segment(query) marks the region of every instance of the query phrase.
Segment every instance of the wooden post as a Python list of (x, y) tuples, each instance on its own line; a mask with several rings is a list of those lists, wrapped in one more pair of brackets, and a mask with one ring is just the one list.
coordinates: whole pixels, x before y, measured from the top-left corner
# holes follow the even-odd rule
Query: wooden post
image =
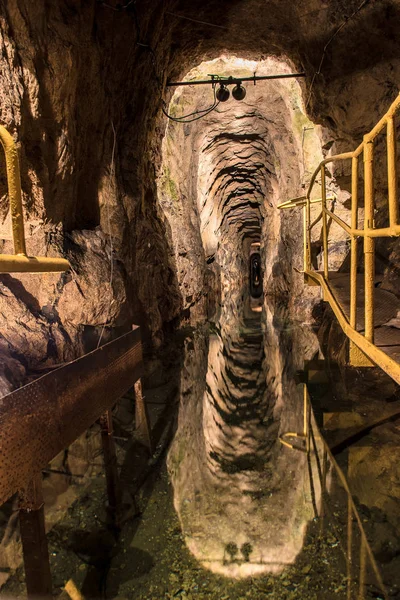
[(112, 412), (113, 411), (109, 410), (100, 417), (101, 431), (106, 479), (107, 493), (110, 512), (114, 520), (116, 526), (119, 527), (121, 518), (122, 498), (114, 439), (113, 435)]
[(149, 450), (151, 455), (153, 452), (153, 448), (150, 428), (150, 424), (147, 407), (143, 396), (141, 380), (140, 379), (134, 384), (135, 398), (135, 419), (136, 429), (139, 433), (141, 440)]
[(28, 598), (33, 598), (48, 599), (52, 598), (52, 586), (49, 557), (45, 527), (44, 506), (42, 490), (42, 476), (40, 471), (30, 482), (25, 490), (19, 493), (19, 518), (27, 592)]

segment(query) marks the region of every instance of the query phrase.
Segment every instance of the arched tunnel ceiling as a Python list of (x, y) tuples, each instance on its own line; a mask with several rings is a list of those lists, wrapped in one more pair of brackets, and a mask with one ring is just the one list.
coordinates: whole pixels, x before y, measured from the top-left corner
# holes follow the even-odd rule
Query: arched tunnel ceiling
[[(305, 2), (270, 1), (258, 0), (218, 2), (186, 2), (182, 0), (171, 5), (165, 18), (172, 31), (171, 76), (177, 77), (203, 60), (225, 53), (233, 54), (245, 58), (260, 59), (269, 55), (286, 56), (292, 61), (294, 68), (306, 70), (309, 85), (315, 72), (320, 71), (315, 79), (309, 108), (317, 119), (329, 118), (326, 124), (341, 127), (343, 110), (349, 108), (349, 99), (342, 95), (351, 90), (359, 89), (359, 82), (350, 79), (355, 75), (359, 76), (361, 71), (370, 70), (372, 94), (378, 95), (379, 78), (389, 96), (397, 89), (399, 63), (400, 55), (397, 33), (400, 22), (400, 7), (397, 1), (363, 2), (356, 0), (312, 0)], [(338, 104), (333, 114), (325, 112), (331, 96), (339, 95)], [(173, 16), (169, 13), (214, 24), (220, 27), (212, 27)], [(393, 65), (392, 73), (386, 69), (388, 61)], [(388, 77), (382, 77), (382, 65), (386, 71)], [(331, 39), (341, 25), (343, 29)], [(321, 59), (326, 46), (326, 51), (322, 64)], [(351, 117), (358, 120), (356, 114)]]
[[(290, 180), (299, 186), (305, 168), (300, 159), (304, 143), (303, 128), (310, 125), (302, 111), (301, 90), (296, 80), (262, 81), (257, 85), (246, 85), (247, 93), (244, 100), (236, 101), (232, 97), (225, 103), (220, 103), (214, 112), (190, 124), (170, 122), (168, 126), (167, 137), (172, 145), (164, 144), (165, 158), (176, 162), (176, 155), (182, 154), (185, 158), (180, 161), (177, 184), (179, 189), (190, 170), (196, 181), (197, 209), (199, 213), (200, 228), (206, 255), (213, 254), (216, 250), (219, 236), (231, 240), (233, 234), (239, 245), (247, 235), (260, 235), (262, 221), (285, 194)], [(255, 62), (225, 56), (210, 62), (203, 63), (186, 75), (187, 80), (203, 78), (211, 72), (221, 75), (249, 76), (256, 71), (259, 75), (290, 72), (290, 67), (287, 63), (271, 58), (267, 61)], [(186, 86), (177, 89), (169, 108), (175, 118), (201, 110), (212, 104), (213, 94), (211, 87)], [(317, 144), (316, 153), (319, 157)]]
[[(162, 208), (172, 230), (171, 242), (174, 247), (178, 266), (185, 251), (182, 245), (183, 232), (188, 230), (188, 221), (198, 230), (206, 260), (209, 264), (214, 260), (221, 269), (223, 282), (222, 287), (230, 296), (241, 287), (235, 283), (244, 281), (247, 277), (250, 240), (263, 242), (262, 247), (270, 270), (278, 257), (278, 249), (281, 239), (281, 214), (276, 208), (278, 203), (298, 193), (305, 174), (304, 151), (306, 146), (311, 147), (314, 163), (321, 159), (321, 142), (312, 125), (305, 116), (299, 83), (294, 78), (246, 85), (247, 95), (241, 102), (231, 98), (226, 102), (220, 103), (214, 111), (200, 119), (185, 124), (169, 121), (163, 144), (163, 165), (159, 182), (159, 197)], [(215, 60), (202, 63), (186, 75), (185, 80), (203, 79), (210, 73), (240, 77), (251, 76), (255, 71), (260, 75), (291, 72), (291, 65), (272, 57), (264, 61), (254, 62), (235, 57), (223, 56)], [(213, 101), (213, 91), (210, 86), (179, 86), (176, 91), (169, 106), (169, 113), (176, 119), (206, 109)], [(190, 278), (187, 267), (178, 268), (180, 282)], [(185, 239), (185, 247), (195, 248), (200, 241)], [(284, 235), (293, 245), (294, 227)], [(304, 136), (304, 127), (310, 129), (306, 143)], [(190, 215), (186, 212), (189, 204), (194, 211)]]

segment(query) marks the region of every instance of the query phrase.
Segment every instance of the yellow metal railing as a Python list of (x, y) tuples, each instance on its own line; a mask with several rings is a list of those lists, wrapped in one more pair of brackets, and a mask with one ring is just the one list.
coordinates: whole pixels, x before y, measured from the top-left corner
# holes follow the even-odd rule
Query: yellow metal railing
[[(398, 205), (396, 131), (395, 115), (400, 108), (400, 93), (386, 113), (369, 133), (365, 135), (360, 145), (353, 151), (329, 157), (322, 161), (313, 174), (306, 195), (280, 204), (278, 208), (285, 209), (299, 207), (303, 207), (304, 253), (304, 273), (312, 280), (323, 287), (325, 299), (329, 301), (345, 333), (351, 339), (350, 349), (359, 365), (372, 365), (368, 358), (382, 368), (400, 384), (400, 365), (374, 345), (374, 330), (375, 248), (375, 238), (400, 236), (400, 229)], [(350, 313), (348, 318), (336, 300), (329, 285), (328, 218), (340, 226), (350, 237)], [(326, 187), (326, 165), (330, 163), (351, 160), (351, 221), (350, 225), (328, 208), (327, 203), (328, 199)], [(379, 228), (375, 227), (374, 216), (375, 207), (374, 194), (374, 145), (377, 137), (381, 132), (386, 133), (387, 145), (387, 169), (389, 226)], [(358, 237), (363, 239), (364, 265), (364, 297), (365, 336), (357, 331), (357, 275), (358, 267), (357, 244)], [(311, 246), (313, 228), (322, 218), (322, 229), (323, 272), (316, 272), (312, 266)], [(361, 155), (363, 155), (364, 185), (364, 223), (361, 229), (358, 222), (359, 205), (358, 201), (359, 165)], [(310, 198), (319, 175), (321, 179), (321, 198), (315, 199)], [(321, 214), (311, 222), (311, 206), (314, 202), (321, 205)], [(354, 344), (361, 349), (361, 353), (355, 348)]]
[[(366, 535), (362, 521), (354, 501), (348, 484), (345, 475), (337, 463), (328, 445), (321, 434), (316, 424), (306, 383), (302, 384), (303, 388), (304, 416), (304, 427), (303, 432), (299, 433), (288, 432), (281, 435), (279, 439), (282, 444), (295, 450), (299, 450), (306, 453), (309, 467), (310, 487), (313, 498), (314, 510), (319, 521), (319, 535), (323, 539), (328, 517), (331, 530), (337, 539), (346, 563), (347, 600), (357, 599), (362, 600), (366, 597), (368, 585), (378, 588), (383, 596), (387, 600), (388, 596), (382, 577)], [(331, 492), (335, 492), (332, 485), (333, 477), (344, 491), (346, 499), (342, 515), (336, 500), (333, 509), (328, 484), (331, 479)], [(321, 500), (318, 510), (315, 494), (316, 487), (313, 474), (317, 471)], [(301, 445), (291, 442), (291, 439), (302, 440)], [(314, 468), (310, 462), (314, 459)]]
[(62, 258), (40, 257), (29, 257), (27, 254), (25, 241), (20, 172), (19, 166), (18, 151), (14, 141), (12, 137), (4, 127), (0, 125), (0, 140), (5, 156), (9, 199), (12, 223), (12, 233), (14, 245), (14, 255), (0, 254), (0, 273), (21, 272), (59, 272), (68, 270), (70, 267), (68, 261)]

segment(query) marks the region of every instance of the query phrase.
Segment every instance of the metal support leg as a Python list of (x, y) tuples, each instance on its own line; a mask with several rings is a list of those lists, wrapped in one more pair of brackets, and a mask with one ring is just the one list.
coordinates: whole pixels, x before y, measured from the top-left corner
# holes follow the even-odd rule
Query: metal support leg
[(150, 427), (150, 423), (148, 413), (147, 406), (143, 397), (141, 380), (140, 379), (134, 384), (135, 396), (135, 416), (136, 430), (138, 431), (142, 441), (149, 450), (150, 454), (154, 453), (153, 452), (153, 447), (152, 443)]
[(346, 555), (347, 577), (347, 600), (351, 600), (352, 594), (352, 554), (353, 532), (353, 525), (352, 521), (353, 519), (353, 515), (350, 496), (348, 494), (348, 500), (347, 523), (347, 550)]
[(322, 477), (321, 486), (321, 506), (320, 515), (319, 534), (321, 538), (324, 534), (325, 520), (325, 509), (326, 487), (326, 480), (327, 476), (328, 464), (327, 458), (328, 458), (326, 449), (324, 446), (323, 455)]
[(115, 523), (119, 528), (121, 516), (121, 491), (116, 454), (114, 438), (113, 437), (112, 413), (109, 409), (100, 419), (101, 430), (103, 449), (105, 468), (107, 492), (109, 507), (110, 511)]
[(366, 566), (366, 548), (365, 541), (364, 537), (361, 538), (360, 555), (360, 566), (359, 585), (359, 589), (358, 600), (365, 600), (365, 588)]
[[(365, 280), (365, 336), (368, 341), (374, 344), (374, 307), (375, 275), (375, 239), (366, 235), (364, 238), (364, 258)], [(374, 228), (374, 187), (373, 164), (374, 149), (373, 142), (367, 142), (364, 148), (364, 186), (365, 190), (364, 194), (365, 228), (370, 229)]]
[(27, 592), (28, 598), (40, 598), (41, 600), (52, 598), (52, 587), (48, 548), (45, 527), (44, 507), (42, 491), (42, 476), (39, 472), (31, 481), (27, 487), (28, 488), (19, 494), (19, 518)]

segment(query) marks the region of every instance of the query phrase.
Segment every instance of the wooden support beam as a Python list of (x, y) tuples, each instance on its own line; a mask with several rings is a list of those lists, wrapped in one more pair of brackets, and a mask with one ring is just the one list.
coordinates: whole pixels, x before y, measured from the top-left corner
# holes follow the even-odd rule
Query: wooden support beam
[(52, 585), (46, 534), (45, 529), (44, 506), (42, 490), (42, 476), (40, 471), (30, 482), (26, 489), (19, 493), (19, 515), (20, 527), (27, 592), (28, 598), (42, 599), (48, 599), (52, 598)]
[(136, 429), (139, 434), (141, 440), (148, 449), (151, 455), (153, 452), (153, 447), (151, 435), (150, 424), (147, 406), (143, 396), (141, 380), (140, 379), (134, 384), (135, 398), (135, 419)]
[(100, 417), (101, 433), (105, 468), (108, 503), (110, 513), (116, 526), (120, 527), (121, 521), (122, 497), (114, 439), (113, 435), (112, 412), (113, 411), (109, 410)]

